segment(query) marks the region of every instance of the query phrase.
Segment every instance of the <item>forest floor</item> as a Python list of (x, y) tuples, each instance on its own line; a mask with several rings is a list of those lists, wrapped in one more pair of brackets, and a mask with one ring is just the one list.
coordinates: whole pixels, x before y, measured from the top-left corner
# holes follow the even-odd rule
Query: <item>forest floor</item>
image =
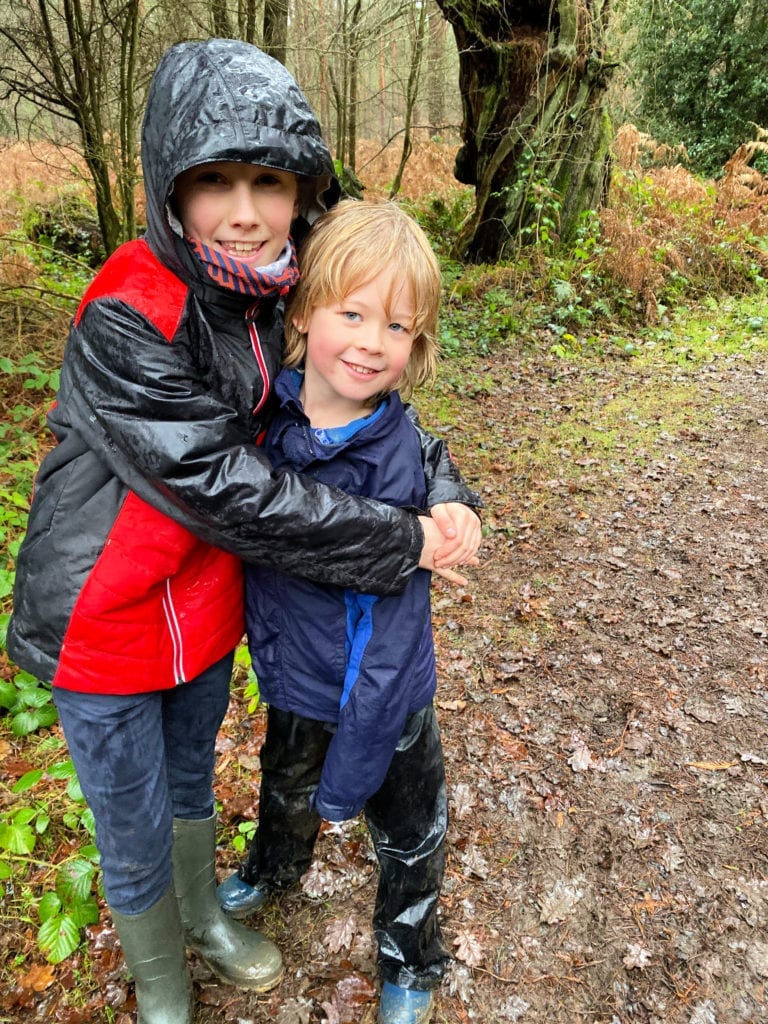
[[(437, 703), (446, 757), (451, 813), (441, 924), (455, 960), (437, 1000), (436, 1024), (576, 1024), (733, 1024), (765, 1022), (768, 961), (768, 405), (767, 373), (759, 362), (733, 355), (691, 366), (623, 360), (578, 365), (544, 355), (496, 352), (452, 403), (452, 425), (444, 424), (454, 454), (486, 500), (483, 562), (465, 592), (435, 582), (433, 606), (440, 682)], [(334, 1024), (375, 1022), (377, 986), (370, 921), (377, 876), (365, 828), (359, 821), (324, 832), (301, 890), (284, 895), (255, 922), (280, 944), (286, 973), (278, 990), (260, 998), (217, 984), (201, 964), (194, 964), (199, 1024)], [(135, 1005), (106, 909), (91, 930), (91, 961), (77, 955), (54, 970), (50, 982), (15, 1005), (6, 996), (2, 1021), (131, 1022)], [(216, 786), (224, 834), (256, 815), (262, 711), (249, 716), (241, 692), (236, 695), (220, 738)], [(569, 420), (571, 440), (540, 473), (526, 468), (553, 423)], [(625, 431), (600, 448), (602, 416), (625, 401)], [(229, 842), (219, 848), (218, 875), (226, 878), (238, 860)], [(440, 433), (440, 414), (421, 402), (424, 419)], [(645, 415), (642, 395), (655, 394), (659, 416)]]
[[(545, 345), (496, 350), (465, 376), (446, 363), (436, 394), (417, 401), (426, 425), (445, 436), (464, 472), (483, 494), (487, 537), (469, 588), (459, 592), (435, 581), (433, 603), (439, 678), (437, 706), (446, 758), (451, 814), (441, 918), (446, 942), (455, 959), (436, 1002), (435, 1024), (765, 1024), (768, 1016), (768, 374), (761, 361), (737, 355), (694, 361), (641, 358), (572, 361), (554, 358)], [(374, 1024), (378, 984), (370, 923), (377, 873), (364, 825), (358, 822), (324, 832), (301, 890), (283, 895), (253, 922), (274, 938), (285, 955), (285, 978), (273, 993), (258, 998), (218, 983), (193, 960), (198, 1024)], [(0, 1024), (133, 1024), (136, 1006), (107, 909), (102, 905), (100, 923), (88, 929), (90, 945), (54, 968), (36, 950), (36, 921), (23, 922), (0, 938), (5, 964), (14, 964), (16, 984), (0, 995)], [(222, 827), (217, 869), (222, 880), (236, 867), (232, 828), (256, 818), (263, 711), (250, 714), (238, 689), (220, 737), (216, 782)], [(450, 176), (446, 167), (421, 166), (421, 183)]]
[[(434, 606), (440, 682), (437, 704), (446, 756), (452, 815), (442, 921), (455, 960), (439, 999), (436, 1022), (556, 1024), (731, 1024), (766, 1021), (768, 970), (768, 403), (764, 367), (733, 357), (691, 368), (614, 364), (579, 368), (497, 354), (486, 369), (486, 390), (462, 401), (451, 444), (469, 475), (482, 462), (489, 537), (466, 594), (436, 586)], [(201, 989), (217, 1008), (199, 1021), (366, 1022), (375, 1020), (370, 920), (376, 875), (364, 829), (355, 825), (323, 836), (302, 893), (283, 897), (262, 922), (286, 953), (287, 979), (273, 997), (257, 1001), (214, 986)], [(687, 398), (675, 433), (662, 431), (645, 451), (632, 441), (637, 421), (628, 416), (627, 445), (617, 444), (610, 459), (596, 457), (586, 438), (599, 419), (599, 406), (645, 390)], [(584, 445), (561, 451), (562, 471), (540, 480), (518, 476), (520, 447), (536, 444), (543, 422), (586, 411)], [(233, 706), (221, 777), (224, 814), (252, 814), (254, 791), (247, 775), (259, 743), (243, 731), (241, 709)], [(233, 784), (227, 754), (245, 764), (244, 778)], [(235, 807), (238, 790), (250, 806)]]

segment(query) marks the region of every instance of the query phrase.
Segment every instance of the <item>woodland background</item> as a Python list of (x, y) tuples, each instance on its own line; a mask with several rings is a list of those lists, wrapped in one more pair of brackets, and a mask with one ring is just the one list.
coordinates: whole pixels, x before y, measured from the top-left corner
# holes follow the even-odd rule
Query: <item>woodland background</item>
[[(764, 1021), (768, 969), (767, 628), (765, 610), (768, 403), (765, 397), (767, 218), (768, 10), (760, 0), (448, 4), (379, 2), (141, 3), (130, 0), (3, 2), (0, 20), (0, 509), (2, 630), (8, 621), (14, 566), (37, 466), (50, 444), (44, 414), (54, 397), (67, 323), (85, 286), (111, 247), (141, 231), (143, 205), (135, 136), (147, 82), (161, 50), (178, 38), (231, 35), (252, 39), (285, 59), (317, 109), (348, 190), (394, 198), (425, 225), (443, 267), (442, 364), (436, 388), (416, 396), (423, 420), (448, 441), (463, 470), (485, 497), (483, 562), (464, 593), (435, 584), (434, 607), (440, 686), (438, 701), (451, 789), (452, 822), (443, 917), (455, 964), (440, 996), (437, 1021), (728, 1024)], [(0, 924), (0, 1021), (131, 1022), (136, 1008), (100, 887), (92, 830), (46, 686), (0, 659)], [(219, 985), (195, 964), (200, 1024), (221, 1020), (327, 1024), (374, 1020), (376, 990), (369, 923), (375, 873), (363, 826), (324, 834), (310, 875), (259, 922), (286, 952), (286, 981), (262, 1001)], [(253, 832), (263, 720), (257, 688), (241, 650), (217, 767), (221, 876), (231, 870)], [(562, 169), (575, 159), (570, 137), (592, 138), (600, 201), (585, 203)], [(490, 221), (504, 224), (502, 234), (482, 234)]]

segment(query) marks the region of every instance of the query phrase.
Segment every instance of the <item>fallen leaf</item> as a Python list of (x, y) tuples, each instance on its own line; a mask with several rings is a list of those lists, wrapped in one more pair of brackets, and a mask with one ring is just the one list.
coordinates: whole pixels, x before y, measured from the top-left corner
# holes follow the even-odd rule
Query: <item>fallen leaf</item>
[(686, 766), (696, 768), (702, 770), (709, 770), (713, 771), (726, 770), (735, 766), (739, 762), (718, 762), (700, 761), (698, 762), (686, 762)]
[(627, 969), (637, 969), (642, 970), (650, 963), (651, 955), (650, 951), (638, 944), (630, 944), (628, 951), (622, 962)]
[(355, 918), (351, 913), (332, 920), (326, 929), (324, 937), (324, 944), (330, 952), (337, 953), (343, 949), (350, 949), (358, 930)]
[(435, 701), (438, 707), (443, 710), (456, 712), (457, 711), (464, 711), (467, 705), (467, 700), (456, 699), (454, 700), (441, 700)]
[(55, 977), (53, 964), (45, 964), (43, 965), (35, 965), (24, 975), (18, 980), (21, 987), (25, 989), (37, 992), (41, 992), (48, 988), (53, 982)]
[(577, 884), (568, 883), (563, 880), (558, 880), (551, 891), (539, 902), (541, 923), (554, 924), (562, 921), (570, 916), (578, 902), (582, 899), (584, 892)]
[(467, 816), (475, 805), (476, 801), (474, 793), (469, 785), (465, 783), (458, 783), (453, 789), (452, 793), (451, 804), (453, 815), (456, 819), (461, 820)]
[(456, 958), (470, 967), (477, 967), (484, 961), (484, 951), (481, 943), (476, 934), (467, 929), (459, 931), (453, 941), (453, 944), (456, 949)]

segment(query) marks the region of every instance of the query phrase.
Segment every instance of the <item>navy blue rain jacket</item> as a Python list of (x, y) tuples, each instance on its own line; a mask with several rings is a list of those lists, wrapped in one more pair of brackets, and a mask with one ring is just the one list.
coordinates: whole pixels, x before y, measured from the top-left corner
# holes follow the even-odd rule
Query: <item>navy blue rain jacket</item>
[[(400, 596), (380, 597), (331, 586), (324, 586), (252, 565), (246, 569), (246, 621), (252, 658), (262, 697), (269, 705), (312, 719), (338, 724), (325, 761), (315, 806), (326, 820), (339, 821), (356, 816), (383, 782), (408, 715), (430, 704), (436, 689), (436, 674), (429, 601), (430, 573), (417, 569)], [(319, 444), (297, 399), (300, 377), (296, 371), (283, 371), (276, 381), (276, 394), (282, 405), (268, 431), (266, 454), (276, 469), (291, 469), (346, 491), (401, 507), (426, 508), (427, 495), (418, 434), (397, 393), (389, 396), (380, 415), (349, 439), (333, 444)], [(477, 500), (467, 491), (468, 503)]]

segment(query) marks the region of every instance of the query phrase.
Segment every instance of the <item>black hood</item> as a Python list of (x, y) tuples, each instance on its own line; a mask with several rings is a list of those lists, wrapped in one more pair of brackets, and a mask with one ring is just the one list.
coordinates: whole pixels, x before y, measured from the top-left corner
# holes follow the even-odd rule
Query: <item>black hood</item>
[[(192, 166), (213, 161), (231, 161), (271, 166), (312, 180), (300, 183), (300, 216), (309, 221), (337, 197), (332, 187), (333, 164), (317, 120), (301, 90), (284, 66), (253, 46), (237, 40), (213, 39), (174, 45), (162, 57), (151, 83), (142, 129), (142, 160), (146, 197), (147, 241), (164, 263), (185, 281), (197, 275), (166, 205), (174, 179)], [(330, 187), (332, 197), (324, 203), (321, 194)]]

